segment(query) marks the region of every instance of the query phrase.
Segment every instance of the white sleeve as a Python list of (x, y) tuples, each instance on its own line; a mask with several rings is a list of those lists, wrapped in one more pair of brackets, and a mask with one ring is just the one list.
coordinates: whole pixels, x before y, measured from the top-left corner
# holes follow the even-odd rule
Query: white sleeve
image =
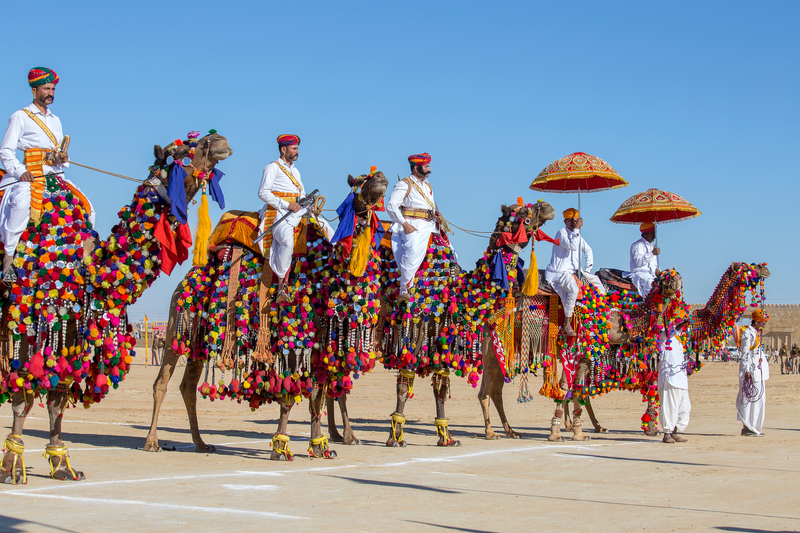
[(277, 165), (270, 164), (265, 167), (262, 174), (262, 178), (258, 194), (259, 198), (266, 203), (276, 209), (280, 209), (287, 210), (289, 204), (287, 201), (276, 196), (272, 192), (272, 188), (277, 172)]
[(0, 144), (0, 161), (7, 172), (12, 177), (18, 179), (28, 169), (16, 158), (16, 152), (19, 140), (23, 130), (23, 125), (22, 118), (16, 112), (9, 120), (9, 125)]
[(586, 258), (586, 263), (584, 271), (585, 272), (590, 274), (593, 266), (593, 254), (592, 249), (584, 239), (582, 243), (583, 252)]
[(648, 251), (646, 245), (643, 245), (639, 240), (631, 246), (631, 256), (636, 267), (637, 268), (649, 267), (649, 262), (653, 259), (654, 255)]
[[(558, 246), (565, 249), (573, 251), (579, 251), (580, 235), (579, 229), (573, 232), (566, 228), (562, 228), (557, 234), (558, 242), (559, 240)], [(562, 234), (565, 238), (558, 237)]]
[(401, 225), (405, 224), (406, 220), (402, 213), (400, 208), (408, 190), (408, 184), (402, 180), (396, 184), (388, 201), (386, 204), (386, 211), (392, 221)]
[(745, 372), (753, 373), (755, 369), (754, 358), (754, 353), (751, 349), (752, 340), (749, 329), (742, 334), (739, 350), (743, 368)]

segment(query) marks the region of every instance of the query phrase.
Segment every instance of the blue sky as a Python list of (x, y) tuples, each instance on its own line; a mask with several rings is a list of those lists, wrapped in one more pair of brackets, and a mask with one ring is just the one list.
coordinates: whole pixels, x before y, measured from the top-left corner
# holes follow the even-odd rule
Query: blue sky
[[(629, 245), (639, 236), (634, 226), (615, 225), (607, 220), (627, 197), (655, 186), (682, 195), (704, 212), (701, 218), (661, 227), (662, 266), (674, 266), (683, 276), (688, 301), (705, 301), (731, 261), (768, 262), (773, 274), (766, 287), (769, 303), (800, 303), (800, 289), (791, 280), (798, 264), (797, 207), (800, 143), (798, 2), (502, 2), (195, 2), (190, 4), (42, 1), (32, 7), (18, 2), (4, 7), (4, 19), (21, 22), (4, 26), (5, 78), (0, 90), (0, 116), (6, 116), (30, 102), (26, 73), (33, 66), (50, 66), (61, 76), (53, 109), (72, 138), (70, 156), (77, 162), (144, 179), (152, 159), (152, 144), (166, 144), (192, 130), (216, 129), (229, 139), (235, 155), (220, 165), (228, 209), (258, 209), (257, 193), (262, 168), (276, 157), (275, 138), (280, 133), (298, 133), (302, 139), (299, 164), (307, 189), (319, 188), (334, 208), (347, 193), (346, 176), (377, 166), (393, 180), (407, 174), (407, 155), (425, 150), (433, 156), (431, 180), (443, 214), (461, 227), (490, 231), (503, 203), (543, 198), (560, 211), (577, 203), (575, 196), (537, 193), (527, 188), (540, 170), (552, 161), (579, 150), (604, 158), (631, 183), (626, 189), (583, 195), (584, 235), (595, 251), (595, 267), (627, 268)], [(107, 236), (120, 207), (133, 196), (131, 183), (74, 167), (69, 174), (96, 204), (99, 235)], [(130, 311), (131, 318), (166, 319), (170, 294), (188, 266), (158, 280)], [(463, 266), (470, 268), (486, 246), (485, 240), (457, 232), (453, 239)], [(540, 264), (549, 259), (550, 245), (537, 246)], [(563, 224), (557, 219), (543, 228), (551, 235)], [(222, 213), (212, 206), (213, 220)]]

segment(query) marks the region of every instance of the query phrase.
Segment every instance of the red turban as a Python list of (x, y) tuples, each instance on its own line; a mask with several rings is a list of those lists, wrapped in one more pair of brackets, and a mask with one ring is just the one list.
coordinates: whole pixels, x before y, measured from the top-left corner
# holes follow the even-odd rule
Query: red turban
[(431, 156), (427, 153), (418, 154), (412, 155), (408, 157), (408, 161), (413, 164), (419, 166), (423, 166), (429, 164), (431, 161)]
[(52, 70), (45, 67), (35, 67), (29, 71), (28, 80), (29, 85), (33, 88), (50, 83), (56, 84), (60, 81), (58, 75)]
[(277, 137), (277, 142), (279, 146), (283, 146), (300, 145), (300, 137), (296, 135), (286, 134), (285, 135), (281, 135)]

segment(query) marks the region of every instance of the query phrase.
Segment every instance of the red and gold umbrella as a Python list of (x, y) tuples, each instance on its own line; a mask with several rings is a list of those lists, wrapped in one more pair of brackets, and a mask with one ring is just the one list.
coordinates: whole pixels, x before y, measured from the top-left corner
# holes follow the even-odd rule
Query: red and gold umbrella
[(614, 168), (601, 158), (581, 152), (577, 152), (552, 162), (541, 172), (529, 187), (534, 190), (558, 193), (593, 192), (625, 187), (629, 184), (621, 177)]
[(612, 222), (626, 224), (640, 224), (645, 222), (658, 223), (665, 223), (685, 220), (699, 216), (701, 212), (684, 198), (676, 194), (653, 188), (628, 198), (618, 209), (610, 219)]

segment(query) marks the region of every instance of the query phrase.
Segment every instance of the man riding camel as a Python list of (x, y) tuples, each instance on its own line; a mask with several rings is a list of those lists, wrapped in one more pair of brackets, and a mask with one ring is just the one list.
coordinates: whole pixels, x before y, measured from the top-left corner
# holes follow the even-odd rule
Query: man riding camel
[(400, 270), (400, 292), (398, 298), (398, 302), (406, 302), (410, 299), (409, 288), (427, 252), (430, 237), (437, 230), (439, 213), (435, 203), (432, 188), (429, 182), (431, 156), (425, 153), (408, 156), (412, 176), (402, 179), (396, 184), (386, 205), (386, 210), (393, 223), (390, 229), (392, 233), (392, 248), (396, 262)]
[(633, 243), (630, 249), (630, 272), (627, 276), (636, 287), (641, 297), (646, 298), (652, 288), (652, 284), (658, 272), (657, 257), (660, 253), (660, 248), (654, 247), (653, 243), (655, 239), (656, 231), (654, 223), (644, 223), (640, 225), (641, 238)]
[[(580, 276), (595, 286), (602, 295), (606, 292), (600, 279), (590, 273), (593, 265), (593, 256), (592, 249), (580, 235), (580, 230), (583, 225), (583, 219), (579, 217), (579, 211), (573, 208), (569, 208), (563, 212), (565, 227), (559, 230), (554, 237), (557, 243), (553, 245), (551, 260), (545, 271), (545, 280), (552, 285), (559, 296), (564, 310), (565, 320), (564, 333), (569, 336), (577, 335), (570, 324), (579, 291), (578, 280), (576, 276)], [(580, 251), (586, 256), (586, 266), (584, 270), (580, 271), (579, 263)]]
[[(45, 175), (62, 175), (68, 166), (68, 152), (60, 150), (63, 137), (61, 121), (47, 107), (54, 102), (55, 90), (60, 78), (53, 70), (43, 67), (37, 67), (29, 70), (28, 81), (33, 97), (33, 103), (11, 115), (7, 129), (0, 145), (0, 161), (7, 172), (0, 183), (5, 191), (0, 206), (0, 239), (4, 243), (5, 254), (2, 266), (2, 279), (8, 286), (18, 279), (12, 263), (19, 240), (32, 217), (36, 222), (41, 215), (41, 206)], [(25, 153), (24, 160), (19, 162), (16, 155), (17, 149)], [(93, 207), (89, 218), (93, 227), (95, 222), (95, 213)]]
[(276, 301), (281, 304), (289, 299), (285, 286), (292, 260), (295, 242), (294, 238), (295, 230), (304, 214), (308, 212), (310, 207), (305, 208), (296, 202), (306, 195), (299, 171), (295, 164), (299, 154), (300, 137), (296, 135), (280, 135), (277, 139), (280, 156), (276, 161), (270, 163), (264, 168), (258, 194), (260, 199), (267, 204), (261, 211), (264, 230), (269, 229), (275, 220), (288, 213), (295, 213), (297, 216), (290, 216), (273, 229), (264, 239), (264, 253), (269, 255), (269, 264), (278, 281), (278, 285)]

